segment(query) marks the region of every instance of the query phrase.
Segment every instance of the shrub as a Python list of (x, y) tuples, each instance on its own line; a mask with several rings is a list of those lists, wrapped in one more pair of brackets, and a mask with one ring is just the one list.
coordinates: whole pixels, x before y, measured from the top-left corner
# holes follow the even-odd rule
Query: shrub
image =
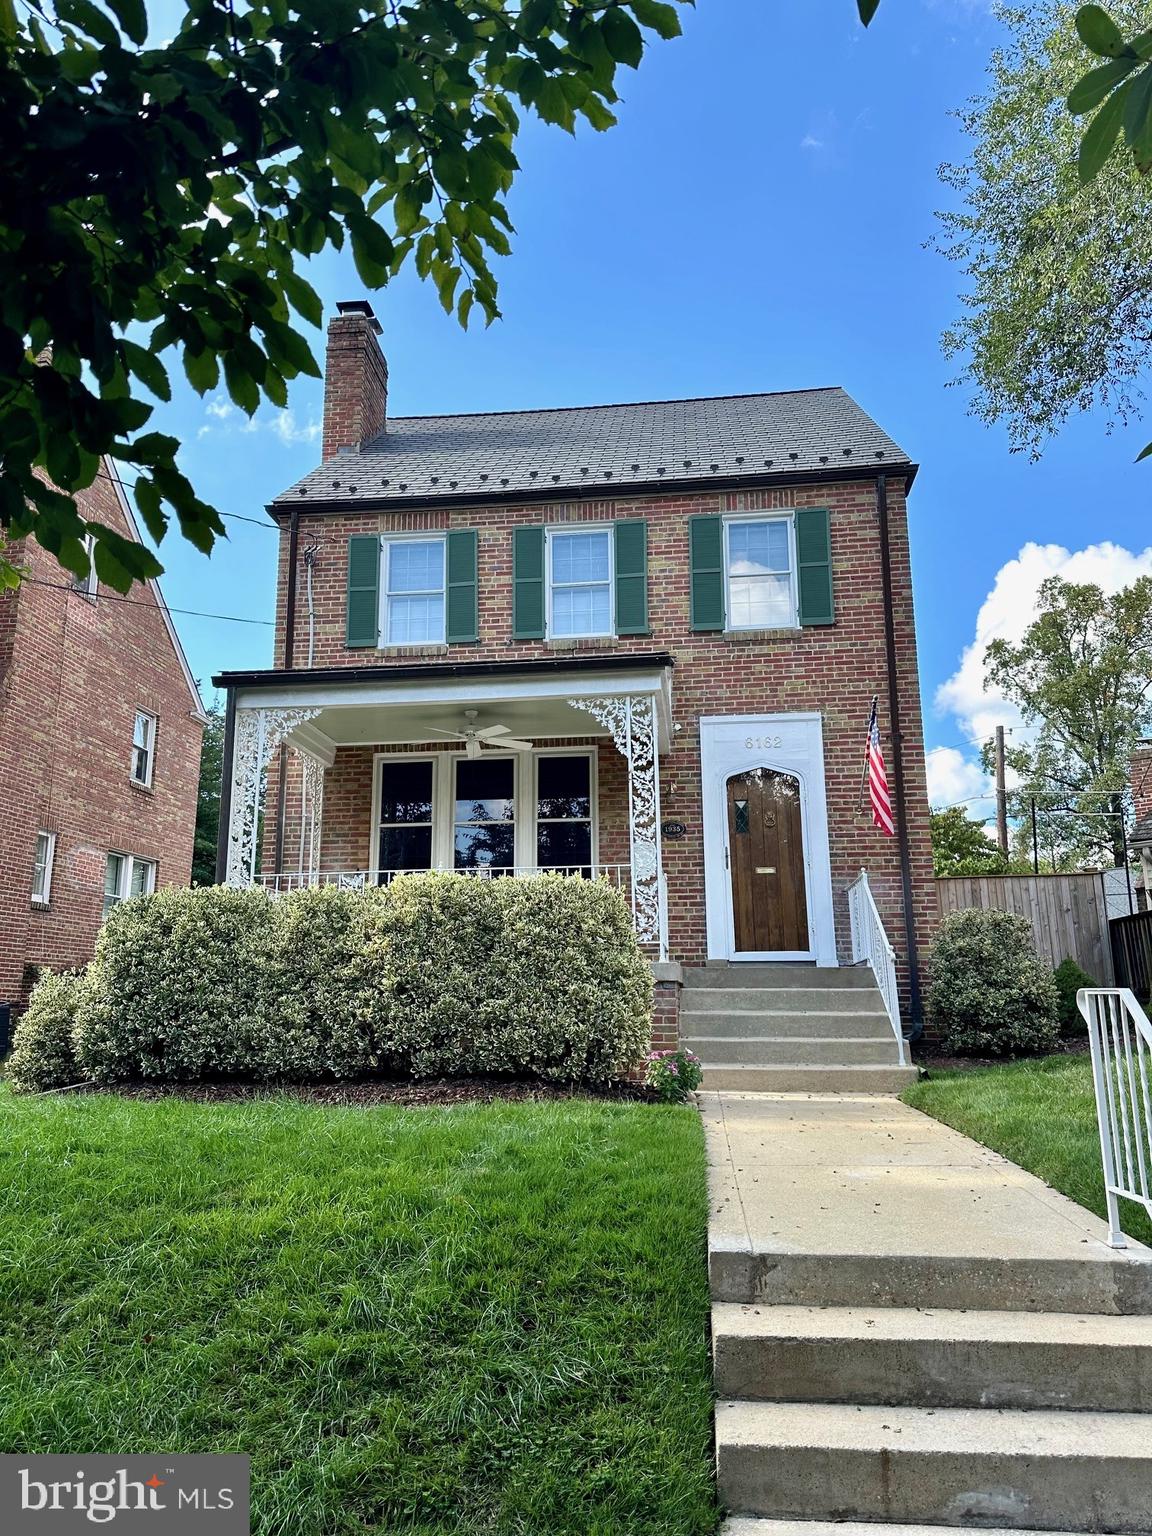
[(1095, 988), (1100, 984), (1069, 957), (1064, 959), (1055, 970), (1054, 979), (1058, 997), (1058, 1013), (1061, 1036), (1071, 1037), (1087, 1034), (1087, 1025), (1077, 1006), (1076, 995), (1080, 988)]
[(369, 996), (378, 1051), (388, 1066), (418, 1076), (460, 1073), (518, 1073), (558, 1080), (606, 1081), (618, 1077), (640, 1059), (651, 1033), (652, 974), (635, 941), (630, 913), (622, 895), (604, 882), (545, 875), (530, 879), (476, 879), (432, 873), (398, 877), (368, 910), (370, 968), (376, 983)]
[(218, 887), (185, 889), (169, 888), (116, 905), (100, 932), (90, 973), (91, 987), (76, 1023), (77, 1058), (86, 1075), (102, 1082), (137, 1077), (182, 1081), (221, 1075), (254, 1075), (263, 1056), (255, 1044), (263, 1028), (261, 980), (274, 933), (273, 900), (261, 890)]
[(1036, 958), (1029, 922), (1023, 917), (995, 910), (967, 909), (950, 914), (942, 923), (931, 955), (932, 981), (929, 997), (931, 1011), (943, 1029), (945, 1048), (958, 1054), (1002, 1055), (1049, 1050), (1055, 1045), (1058, 1031), (1056, 986), (1051, 971)]
[(39, 1092), (76, 1083), (85, 1075), (77, 1066), (73, 1038), (78, 1008), (85, 981), (84, 973), (79, 971), (56, 973), (44, 970), (40, 974), (31, 994), (28, 1007), (17, 1023), (7, 1069), (8, 1082), (17, 1092)]
[(682, 1047), (675, 1050), (654, 1051), (648, 1055), (646, 1063), (645, 1082), (664, 1102), (681, 1102), (699, 1087), (703, 1074), (703, 1070), (698, 1058), (688, 1049)]

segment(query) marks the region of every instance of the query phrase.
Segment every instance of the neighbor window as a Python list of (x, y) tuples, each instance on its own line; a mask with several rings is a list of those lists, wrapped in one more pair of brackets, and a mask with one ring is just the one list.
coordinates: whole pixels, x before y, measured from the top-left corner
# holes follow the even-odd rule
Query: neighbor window
[(131, 762), (131, 779), (133, 783), (146, 787), (151, 785), (152, 779), (157, 720), (154, 715), (138, 710), (135, 715)]
[(509, 870), (515, 866), (515, 762), (511, 759), (485, 755), (474, 759), (460, 758), (455, 761), (454, 834), (454, 868)]
[(82, 541), (89, 560), (89, 570), (87, 576), (76, 578), (73, 583), (73, 589), (93, 598), (97, 593), (98, 581), (96, 573), (94, 560), (95, 536), (90, 532), (85, 534)]
[(445, 642), (445, 583), (446, 545), (442, 536), (428, 538), (387, 538), (382, 541), (381, 626), (382, 643), (387, 645)]
[(105, 917), (119, 901), (150, 893), (155, 889), (156, 864), (151, 861), (120, 853), (109, 853), (107, 857), (103, 907)]
[(47, 905), (50, 900), (55, 844), (55, 834), (47, 831), (41, 831), (37, 834), (31, 899), (34, 904)]
[(613, 633), (612, 590), (613, 537), (610, 526), (576, 530), (549, 530), (547, 541), (549, 636), (557, 638), (603, 636)]
[(378, 869), (382, 875), (393, 871), (427, 870), (432, 867), (433, 805), (434, 763), (430, 760), (391, 760), (384, 758), (381, 771), (380, 812), (378, 850)]
[(725, 524), (727, 588), (727, 620), (729, 629), (757, 629), (795, 626), (797, 620), (793, 586), (792, 525), (790, 518), (731, 520)]
[(591, 874), (592, 838), (591, 760), (587, 753), (575, 755), (543, 755), (537, 761), (536, 833), (537, 837), (537, 864), (538, 868), (565, 869)]

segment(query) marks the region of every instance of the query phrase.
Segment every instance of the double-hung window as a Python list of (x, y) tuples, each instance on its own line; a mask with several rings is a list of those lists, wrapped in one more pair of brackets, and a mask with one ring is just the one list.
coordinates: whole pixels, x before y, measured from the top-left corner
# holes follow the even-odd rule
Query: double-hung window
[(446, 542), (443, 536), (386, 538), (382, 542), (381, 602), (380, 631), (383, 645), (438, 644), (445, 642), (445, 590)]
[(50, 831), (41, 831), (37, 833), (31, 899), (34, 905), (48, 905), (50, 900), (56, 836)]
[(155, 862), (122, 853), (110, 852), (107, 856), (103, 908), (105, 918), (116, 904), (132, 897), (149, 894), (155, 889), (156, 867)]
[(455, 869), (509, 872), (515, 867), (516, 765), (513, 759), (486, 754), (476, 758), (456, 757), (453, 821), (453, 864)]
[(548, 635), (553, 638), (598, 637), (614, 633), (613, 596), (613, 531), (610, 525), (584, 529), (549, 529), (547, 539)]
[(725, 565), (727, 588), (727, 628), (732, 629), (764, 629), (796, 626), (797, 621), (794, 574), (795, 570), (793, 524), (789, 517), (729, 520), (725, 525)]
[(157, 720), (155, 716), (145, 711), (137, 711), (135, 715), (131, 759), (130, 776), (132, 783), (142, 787), (150, 787), (152, 782), (155, 748)]
[(590, 875), (593, 854), (591, 756), (587, 753), (569, 755), (547, 754), (537, 758), (536, 814), (537, 867)]

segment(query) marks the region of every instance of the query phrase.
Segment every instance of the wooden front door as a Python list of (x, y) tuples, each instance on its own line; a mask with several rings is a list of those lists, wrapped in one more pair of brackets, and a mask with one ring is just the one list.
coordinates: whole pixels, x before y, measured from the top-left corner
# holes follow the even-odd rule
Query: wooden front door
[(810, 950), (802, 825), (801, 786), (797, 777), (769, 769), (755, 769), (727, 779), (727, 826), (735, 944), (736, 953), (805, 953)]

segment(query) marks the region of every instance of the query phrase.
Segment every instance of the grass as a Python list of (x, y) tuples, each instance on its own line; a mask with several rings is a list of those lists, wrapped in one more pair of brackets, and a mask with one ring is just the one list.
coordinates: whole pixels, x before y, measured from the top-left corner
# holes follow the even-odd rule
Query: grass
[[(937, 1071), (905, 1092), (905, 1101), (1011, 1159), (1078, 1203), (1104, 1218), (1105, 1202), (1090, 1061), (1088, 1055), (1062, 1055), (975, 1069)], [(1152, 1244), (1152, 1224), (1138, 1206), (1129, 1201), (1121, 1201), (1121, 1220), (1126, 1234)]]
[(337, 1109), (277, 1100), (236, 1106), (94, 1097), (23, 1099), (0, 1093), (0, 1446), (25, 1451), (236, 1451), (252, 1455), (254, 1532), (261, 1536), (340, 1536), (367, 1531), (451, 1536), (614, 1536), (714, 1532), (704, 1162), (700, 1120), (688, 1109), (578, 1100), (428, 1109)]

